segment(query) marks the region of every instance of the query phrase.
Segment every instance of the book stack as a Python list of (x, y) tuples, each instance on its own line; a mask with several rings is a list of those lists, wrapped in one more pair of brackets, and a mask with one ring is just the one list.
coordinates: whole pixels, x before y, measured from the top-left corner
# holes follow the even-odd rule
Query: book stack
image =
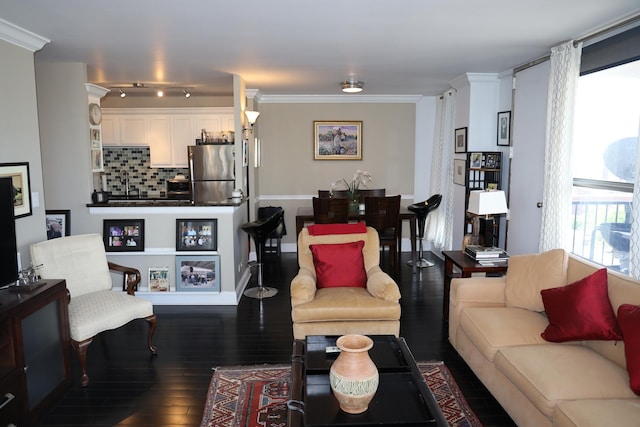
[(478, 245), (467, 245), (465, 249), (465, 254), (479, 263), (485, 265), (500, 265), (508, 262), (508, 254), (503, 249), (496, 247), (486, 247)]

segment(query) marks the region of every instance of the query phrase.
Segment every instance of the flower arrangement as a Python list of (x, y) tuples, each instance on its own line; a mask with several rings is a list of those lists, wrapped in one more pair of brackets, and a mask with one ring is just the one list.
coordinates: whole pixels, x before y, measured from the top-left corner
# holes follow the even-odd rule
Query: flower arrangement
[(361, 185), (362, 186), (366, 187), (368, 182), (371, 182), (373, 179), (368, 171), (358, 169), (354, 174), (350, 183), (343, 178), (332, 183), (330, 190), (330, 194), (333, 195), (333, 192), (337, 189), (339, 185), (344, 185), (346, 189), (349, 200), (354, 201), (358, 201), (358, 191)]

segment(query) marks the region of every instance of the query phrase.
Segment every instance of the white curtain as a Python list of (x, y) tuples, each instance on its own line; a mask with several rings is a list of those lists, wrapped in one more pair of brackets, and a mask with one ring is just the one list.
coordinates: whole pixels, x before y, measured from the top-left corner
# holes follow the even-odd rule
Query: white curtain
[(539, 248), (540, 252), (556, 248), (570, 249), (571, 236), (572, 164), (572, 138), (575, 96), (580, 69), (580, 63), (582, 47), (581, 43), (574, 47), (573, 40), (551, 49), (548, 96), (543, 201)]
[[(636, 279), (640, 279), (640, 221), (635, 220), (640, 218), (640, 149), (636, 149), (635, 170), (635, 176), (631, 218), (632, 218), (629, 255), (629, 274)], [(639, 123), (638, 140), (637, 147), (640, 147), (640, 125)]]
[(439, 194), (443, 195), (441, 205), (427, 216), (425, 235), (427, 240), (432, 241), (435, 247), (444, 250), (450, 250), (452, 246), (453, 224), (453, 157), (454, 147), (453, 143), (455, 104), (455, 90), (451, 90), (444, 93), (437, 102), (435, 130), (431, 164), (430, 191), (432, 195)]

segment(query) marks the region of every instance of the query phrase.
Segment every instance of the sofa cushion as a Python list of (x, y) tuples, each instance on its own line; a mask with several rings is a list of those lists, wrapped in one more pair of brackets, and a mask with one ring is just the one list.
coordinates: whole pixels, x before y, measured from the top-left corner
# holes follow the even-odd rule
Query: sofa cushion
[(501, 347), (526, 344), (541, 344), (545, 343), (540, 334), (548, 324), (546, 317), (540, 313), (519, 308), (507, 307), (465, 307), (460, 316), (460, 326), (474, 345), (487, 360), (493, 361), (496, 353)]
[(313, 300), (303, 304), (296, 305), (292, 310), (292, 322), (316, 322), (358, 320), (376, 321), (385, 320), (400, 320), (401, 308), (397, 301), (387, 301), (373, 297), (365, 288), (345, 287), (333, 288), (318, 289)]
[(569, 285), (550, 289), (542, 290), (541, 294), (546, 312), (550, 323), (542, 335), (545, 340), (553, 342), (561, 342), (579, 340), (622, 340), (622, 335), (608, 296), (607, 270), (603, 267), (591, 275)]
[(364, 263), (363, 253), (364, 241), (360, 240), (354, 242), (331, 244), (310, 245), (317, 278), (317, 288), (340, 287), (346, 286), (351, 287), (365, 287), (367, 279)]
[(628, 376), (626, 370), (595, 352), (581, 345), (574, 345), (550, 343), (544, 344), (503, 347), (495, 355), (495, 366), (504, 375), (527, 397), (537, 409), (548, 417), (552, 416), (553, 410), (559, 401), (583, 399), (627, 399), (636, 397), (628, 385)]
[(554, 427), (587, 427), (618, 426), (631, 426), (638, 425), (640, 418), (640, 399), (599, 399), (597, 400), (588, 399), (584, 400), (579, 400), (559, 402), (553, 414), (553, 423)]
[(628, 304), (622, 304), (618, 309), (618, 320), (620, 324), (624, 338), (625, 347), (626, 365), (630, 378), (630, 387), (636, 394), (640, 395), (640, 306)]
[(540, 312), (544, 311), (544, 307), (540, 293), (540, 290), (566, 285), (566, 270), (568, 259), (567, 253), (561, 249), (555, 249), (536, 255), (514, 255), (509, 258), (509, 267), (506, 277), (505, 293), (507, 306), (523, 308)]

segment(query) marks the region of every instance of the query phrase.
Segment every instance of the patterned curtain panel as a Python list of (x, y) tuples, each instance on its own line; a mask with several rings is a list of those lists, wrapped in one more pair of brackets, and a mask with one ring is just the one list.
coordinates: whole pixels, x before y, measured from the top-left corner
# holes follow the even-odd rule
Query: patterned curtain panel
[(582, 47), (581, 42), (575, 48), (572, 40), (561, 45), (552, 48), (550, 60), (550, 75), (549, 79), (545, 155), (543, 202), (539, 248), (540, 252), (556, 248), (570, 249), (571, 229), (571, 201), (573, 176), (571, 164), (572, 148), (572, 138), (574, 111), (574, 103), (580, 69), (580, 62)]
[[(640, 150), (636, 150), (636, 153), (635, 168), (636, 166), (633, 198), (632, 205), (632, 219), (629, 254), (629, 274), (636, 279), (640, 279), (640, 221), (635, 220), (640, 218)], [(640, 146), (640, 135), (637, 142)], [(640, 128), (638, 134), (640, 134)]]
[(425, 235), (427, 240), (432, 241), (435, 247), (444, 250), (452, 249), (453, 223), (453, 165), (454, 141), (453, 137), (454, 129), (453, 119), (455, 112), (455, 90), (450, 90), (442, 95), (437, 103), (435, 136), (433, 147), (431, 169), (431, 194), (440, 194), (444, 197), (439, 207), (427, 216)]

